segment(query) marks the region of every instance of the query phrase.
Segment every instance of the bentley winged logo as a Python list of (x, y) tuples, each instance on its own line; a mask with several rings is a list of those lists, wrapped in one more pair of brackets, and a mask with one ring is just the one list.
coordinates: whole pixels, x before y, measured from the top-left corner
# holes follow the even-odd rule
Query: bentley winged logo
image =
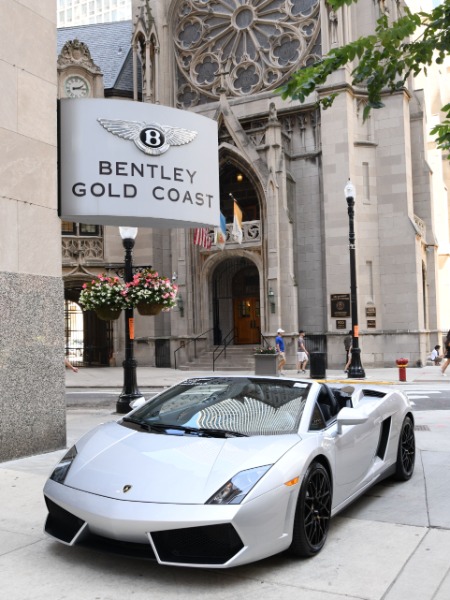
[(153, 123), (107, 119), (97, 118), (99, 124), (112, 134), (124, 139), (133, 141), (136, 146), (143, 152), (148, 155), (158, 156), (166, 152), (172, 146), (177, 146), (189, 143), (195, 139), (197, 132), (192, 130)]

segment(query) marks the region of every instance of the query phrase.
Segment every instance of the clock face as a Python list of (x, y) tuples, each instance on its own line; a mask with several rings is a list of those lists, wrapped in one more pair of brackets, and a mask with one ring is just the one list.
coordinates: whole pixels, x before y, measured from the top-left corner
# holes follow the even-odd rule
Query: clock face
[(65, 81), (64, 86), (65, 93), (67, 97), (72, 98), (79, 98), (86, 97), (89, 93), (90, 88), (88, 83), (83, 77), (76, 75), (68, 77)]

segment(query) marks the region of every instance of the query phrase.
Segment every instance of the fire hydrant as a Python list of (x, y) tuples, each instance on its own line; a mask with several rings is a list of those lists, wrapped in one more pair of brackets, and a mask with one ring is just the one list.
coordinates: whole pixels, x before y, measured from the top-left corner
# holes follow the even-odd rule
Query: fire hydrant
[(399, 369), (399, 381), (402, 382), (406, 382), (406, 367), (408, 364), (408, 359), (404, 358), (398, 358), (400, 359), (396, 359), (396, 363)]

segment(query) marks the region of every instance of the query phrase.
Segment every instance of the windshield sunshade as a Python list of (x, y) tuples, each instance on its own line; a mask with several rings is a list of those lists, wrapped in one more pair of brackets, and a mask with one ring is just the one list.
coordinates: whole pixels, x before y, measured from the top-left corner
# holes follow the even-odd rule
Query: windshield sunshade
[(267, 435), (277, 435), (297, 432), (310, 384), (301, 385), (280, 381), (242, 378), (205, 378), (188, 380), (163, 393), (133, 413), (132, 418), (140, 422), (142, 430), (158, 429), (162, 433), (191, 435), (197, 433), (220, 437)]

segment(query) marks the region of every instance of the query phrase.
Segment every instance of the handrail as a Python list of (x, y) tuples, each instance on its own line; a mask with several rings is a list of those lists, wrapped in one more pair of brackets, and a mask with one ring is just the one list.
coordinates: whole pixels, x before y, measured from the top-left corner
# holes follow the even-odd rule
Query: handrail
[[(224, 353), (225, 359), (226, 357), (226, 349), (229, 344), (233, 341), (235, 336), (234, 331), (234, 326), (227, 334), (223, 340), (221, 344), (217, 345), (213, 352), (213, 363), (212, 370), (215, 371), (215, 363), (218, 358)], [(219, 353), (216, 358), (216, 352), (219, 348), (223, 347)], [(228, 338), (231, 334), (231, 337), (228, 341)]]
[(259, 330), (260, 337), (261, 341), (261, 345), (267, 347), (271, 346), (271, 345), (265, 336), (262, 334), (261, 329), (258, 328)]
[[(215, 364), (217, 359), (224, 353), (226, 358), (226, 349), (234, 340), (235, 335), (234, 332), (234, 326), (227, 334), (224, 338), (221, 344), (217, 345), (213, 352), (213, 366), (212, 370), (215, 371)], [(193, 338), (187, 342), (183, 342), (174, 352), (174, 368), (177, 369), (177, 352), (183, 348), (185, 348), (192, 342), (194, 342), (194, 358), (197, 358), (196, 341), (201, 338), (214, 329), (215, 328), (211, 328)], [(271, 345), (267, 338), (263, 335), (260, 329), (258, 327), (262, 346), (267, 346), (267, 347)], [(219, 352), (216, 357), (216, 353), (219, 349), (221, 348), (220, 352)], [(229, 340), (229, 336), (231, 336)]]
[(183, 348), (185, 348), (192, 342), (194, 342), (194, 356), (195, 360), (197, 357), (196, 344), (197, 340), (203, 337), (212, 330), (214, 329), (212, 328), (211, 328), (200, 334), (194, 338), (191, 339), (187, 342), (183, 342), (174, 352), (174, 369), (177, 369), (177, 357), (176, 353)]

